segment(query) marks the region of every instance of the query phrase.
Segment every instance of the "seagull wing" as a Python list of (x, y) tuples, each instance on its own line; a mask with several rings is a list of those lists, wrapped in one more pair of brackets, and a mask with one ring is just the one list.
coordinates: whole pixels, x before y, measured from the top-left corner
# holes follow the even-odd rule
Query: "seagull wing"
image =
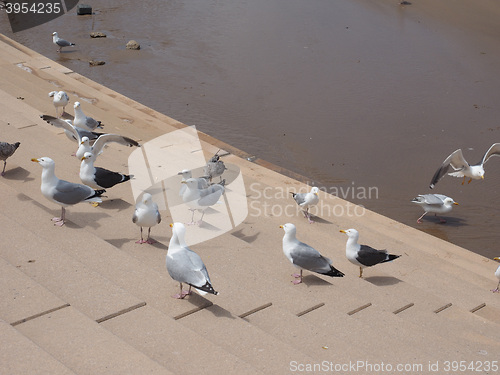
[(81, 137), (83, 137), (74, 126), (70, 124), (66, 121), (49, 115), (41, 115), (40, 117), (45, 121), (53, 126), (63, 129), (71, 133), (73, 136), (77, 141), (79, 144), (81, 141)]
[(490, 147), (483, 157), (481, 162), (477, 164), (483, 164), (487, 162), (490, 157), (495, 156), (500, 156), (500, 143), (495, 143)]
[(469, 166), (468, 162), (464, 158), (461, 149), (458, 149), (448, 156), (442, 164), (435, 173), (431, 181), (430, 186), (431, 190), (435, 185), (445, 174), (447, 174), (451, 166), (454, 170), (458, 170), (463, 169)]
[(104, 134), (99, 136), (92, 146), (94, 155), (99, 155), (102, 151), (104, 147), (107, 143), (113, 142), (121, 144), (130, 147), (135, 146), (140, 147), (139, 143), (134, 140), (133, 139), (116, 134)]

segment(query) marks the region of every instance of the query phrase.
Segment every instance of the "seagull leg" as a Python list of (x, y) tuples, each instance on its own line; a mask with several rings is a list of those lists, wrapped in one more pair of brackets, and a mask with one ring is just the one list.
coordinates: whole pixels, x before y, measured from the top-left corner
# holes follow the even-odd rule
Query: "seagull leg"
[(301, 268), (300, 273), (301, 274), (292, 274), (292, 276), (297, 280), (295, 280), (291, 282), (295, 285), (302, 283), (302, 274), (303, 270)]
[(363, 270), (362, 267), (358, 267), (360, 268), (360, 271), (359, 278), (363, 278), (362, 277)]
[(203, 219), (202, 221), (204, 214), (205, 211), (203, 209), (202, 214), (202, 215), (200, 219), (197, 223), (198, 227), (199, 225), (200, 227), (203, 222)]
[(496, 289), (490, 290), (494, 293), (496, 293), (500, 292), (500, 280), (499, 283), (497, 285)]
[(472, 178), (470, 178), (468, 182), (468, 184), (470, 184), (472, 180)]
[(191, 221), (190, 223), (186, 223), (186, 225), (193, 225), (195, 224), (194, 219), (194, 217), (195, 209), (190, 209), (188, 210), (192, 211), (192, 216)]
[(157, 242), (158, 241), (153, 240), (155, 239), (150, 238), (150, 234), (151, 228), (152, 227), (148, 228), (148, 236), (146, 241), (145, 242), (149, 244), (153, 244)]
[(4, 161), (4, 165), (3, 169), (1, 173), (1, 176), (4, 176), (5, 175), (6, 161), (5, 159)]
[(417, 219), (417, 223), (422, 223), (422, 220), (421, 220), (427, 213), (428, 212), (424, 212), (424, 214), (423, 214)]
[(137, 241), (136, 242), (136, 243), (141, 244), (145, 242), (147, 242), (143, 240), (143, 229), (141, 225), (140, 229), (141, 235), (141, 239)]
[(308, 212), (308, 208), (307, 210), (307, 216), (309, 224), (315, 223), (314, 222), (311, 218), (311, 214)]
[(65, 208), (63, 207), (62, 206), (61, 217), (56, 217), (52, 218), (52, 221), (55, 223), (53, 224), (61, 227), (65, 224)]

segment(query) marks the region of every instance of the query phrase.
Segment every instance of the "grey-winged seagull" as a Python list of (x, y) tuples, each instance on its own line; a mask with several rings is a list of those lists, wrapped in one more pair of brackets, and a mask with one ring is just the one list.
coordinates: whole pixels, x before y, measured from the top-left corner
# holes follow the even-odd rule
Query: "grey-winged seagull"
[(75, 116), (74, 117), (73, 124), (74, 126), (93, 131), (97, 128), (102, 128), (103, 124), (102, 123), (89, 116), (86, 116), (81, 108), (81, 104), (79, 102), (75, 102), (74, 105)]
[(79, 160), (83, 157), (86, 152), (90, 152), (96, 157), (101, 154), (107, 144), (112, 142), (120, 144), (126, 146), (131, 147), (135, 146), (140, 148), (140, 144), (136, 141), (130, 138), (126, 137), (116, 134), (102, 134), (94, 141), (92, 145), (90, 144), (90, 140), (87, 136), (82, 137), (77, 151), (76, 152), (76, 156)]
[[(153, 201), (151, 193), (144, 193), (141, 198), (136, 205), (134, 213), (132, 217), (132, 222), (140, 227), (141, 239), (135, 242), (140, 244), (144, 243), (153, 244), (157, 242), (151, 238), (150, 235), (151, 228), (161, 222), (161, 216), (157, 204)], [(148, 229), (147, 239), (145, 241), (143, 238), (143, 227), (147, 227)]]
[[(447, 213), (451, 211), (454, 205), (459, 205), (452, 198), (445, 195), (439, 194), (426, 194), (422, 195), (419, 195), (410, 202), (420, 205), (425, 212), (417, 219), (417, 223), (422, 223), (422, 219), (428, 212), (434, 213), (436, 217), (438, 213), (441, 214)], [(440, 217), (440, 222), (444, 223), (447, 221), (441, 218)]]
[(52, 34), (53, 38), (53, 43), (57, 46), (59, 47), (57, 51), (57, 52), (61, 52), (62, 48), (65, 47), (73, 46), (76, 44), (74, 43), (68, 42), (68, 41), (59, 37), (57, 32), (53, 32)]
[(319, 188), (317, 187), (312, 187), (311, 191), (307, 193), (295, 193), (291, 192), (293, 198), (296, 202), (304, 211), (304, 215), (308, 220), (310, 224), (315, 222), (311, 218), (309, 211), (309, 207), (316, 205), (319, 201), (319, 194), (318, 196)]
[(62, 91), (53, 91), (49, 93), (49, 97), (53, 97), (53, 104), (56, 110), (56, 117), (60, 117), (58, 114), (58, 108), (62, 106), (62, 111), (61, 116), (64, 114), (66, 105), (69, 103), (69, 97), (66, 92)]
[(192, 212), (192, 216), (190, 225), (195, 224), (194, 220), (194, 212), (197, 210), (202, 211), (202, 215), (197, 225), (201, 225), (205, 211), (207, 208), (216, 204), (224, 193), (226, 188), (219, 184), (214, 184), (210, 185), (206, 188), (198, 188), (198, 179), (190, 178), (180, 183), (186, 184), (187, 187), (182, 196), (184, 203), (186, 203)]

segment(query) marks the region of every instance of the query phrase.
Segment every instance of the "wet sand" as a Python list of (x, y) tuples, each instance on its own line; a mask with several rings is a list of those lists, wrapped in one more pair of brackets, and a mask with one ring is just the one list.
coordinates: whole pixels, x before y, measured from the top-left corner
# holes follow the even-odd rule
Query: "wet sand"
[[(499, 4), (486, 0), (479, 4), (462, 1), (446, 2), (418, 1), (404, 7), (394, 2), (313, 1), (308, 2), (279, 0), (270, 2), (172, 2), (159, 8), (156, 2), (106, 1), (93, 2), (94, 17), (77, 17), (74, 12), (34, 29), (12, 35), (9, 31), (5, 14), (1, 14), (0, 32), (92, 79), (184, 123), (197, 125), (200, 130), (258, 157), (306, 176), (310, 182), (375, 211), (488, 257), (497, 255), (498, 188), (500, 181), (500, 159), (487, 162), (485, 180), (462, 186), (460, 180), (445, 176), (433, 192), (449, 195), (461, 204), (447, 216), (448, 224), (439, 224), (431, 215), (420, 225), (415, 224), (422, 211), (410, 202), (415, 195), (430, 192), (428, 185), (433, 173), (448, 154), (460, 147), (470, 162), (477, 162), (492, 143), (498, 141), (500, 107), (498, 103), (500, 48)], [(53, 30), (77, 44), (77, 48), (57, 55), (51, 40)], [(126, 51), (124, 45), (130, 38), (141, 42), (141, 51)], [(91, 30), (107, 32), (108, 38), (92, 40), (88, 35)], [(105, 60), (107, 65), (92, 68), (87, 65), (90, 59)]]

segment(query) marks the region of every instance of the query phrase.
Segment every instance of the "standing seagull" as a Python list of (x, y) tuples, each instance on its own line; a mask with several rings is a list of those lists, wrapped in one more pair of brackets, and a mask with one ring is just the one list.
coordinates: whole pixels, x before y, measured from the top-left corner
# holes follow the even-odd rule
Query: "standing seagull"
[(4, 160), (4, 164), (3, 169), (0, 175), (3, 176), (5, 175), (6, 161), (10, 156), (12, 156), (20, 145), (20, 142), (15, 142), (17, 143), (12, 144), (5, 142), (0, 142), (0, 160)]
[(308, 210), (310, 206), (316, 205), (319, 201), (319, 197), (318, 193), (319, 191), (318, 187), (313, 187), (309, 193), (295, 193), (291, 192), (293, 198), (300, 207), (304, 209), (304, 215), (308, 220), (310, 224), (315, 222), (311, 220)]
[(304, 269), (321, 274), (333, 277), (344, 277), (343, 273), (332, 266), (332, 260), (321, 255), (317, 250), (306, 244), (297, 240), (296, 235), (296, 226), (290, 223), (279, 226), (286, 232), (283, 238), (283, 251), (285, 255), (294, 266), (300, 269), (300, 274), (295, 274), (291, 275), (296, 279), (292, 283), (297, 284), (302, 283), (303, 276), (302, 273)]
[(350, 229), (346, 230), (340, 230), (340, 232), (347, 234), (348, 238), (346, 246), (346, 256), (349, 261), (360, 267), (360, 279), (362, 276), (363, 268), (370, 267), (380, 263), (391, 261), (401, 256), (398, 255), (388, 254), (387, 250), (377, 250), (369, 246), (358, 244), (359, 232), (354, 229)]
[[(474, 179), (484, 179), (484, 173), (485, 173), (483, 165), (487, 162), (490, 157), (500, 155), (500, 143), (495, 143), (487, 151), (480, 162), (474, 165), (470, 165), (463, 156), (461, 148), (455, 151), (445, 159), (445, 160), (435, 173), (430, 184), (431, 190), (443, 176), (447, 173), (451, 176), (458, 177), (463, 177), (462, 185), (464, 185), (466, 178), (469, 178), (468, 184)], [(455, 172), (448, 173), (451, 166)]]
[[(148, 193), (144, 193), (141, 200), (136, 204), (135, 210), (133, 215), (132, 220), (136, 225), (140, 226), (141, 239), (135, 242), (140, 244), (144, 243), (153, 244), (157, 242), (150, 238), (150, 232), (152, 227), (161, 222), (161, 217), (160, 213), (158, 209), (158, 205), (152, 200), (152, 195)], [(148, 235), (146, 240), (143, 239), (143, 227), (148, 227)]]
[[(496, 269), (495, 276), (499, 279), (499, 283), (498, 283), (496, 288), (490, 291), (497, 293), (500, 291), (500, 266)], [(500, 257), (495, 257), (494, 260), (500, 263)]]
[[(429, 212), (434, 212), (436, 217), (439, 212), (441, 214), (450, 212), (454, 205), (459, 205), (453, 199), (445, 195), (439, 194), (427, 194), (423, 195), (419, 195), (411, 201), (421, 206), (424, 210), (424, 214), (417, 219), (417, 223), (422, 223), (422, 218)], [(446, 223), (446, 220), (440, 218), (440, 223)]]
[(211, 182), (213, 178), (219, 176), (221, 181), (222, 181), (222, 175), (227, 168), (222, 160), (220, 160), (220, 156), (218, 154), (220, 150), (220, 148), (215, 155), (208, 161), (204, 169), (205, 176), (211, 181), (209, 182)]
[(57, 51), (57, 52), (61, 52), (61, 50), (63, 47), (74, 46), (75, 44), (63, 39), (59, 37), (57, 32), (53, 32), (52, 34), (53, 38), (53, 43), (59, 47)]
[(98, 167), (94, 167), (94, 162), (95, 156), (91, 152), (87, 152), (81, 160), (82, 160), (80, 168), (80, 178), (83, 183), (95, 189), (110, 188), (120, 183), (128, 181), (132, 176), (123, 174)]
[[(219, 293), (213, 289), (207, 269), (199, 255), (192, 251), (185, 242), (185, 226), (181, 223), (169, 224), (172, 229), (172, 236), (170, 240), (166, 258), (166, 267), (169, 274), (174, 280), (180, 282), (180, 293), (173, 296), (173, 298), (182, 299), (187, 295), (191, 294), (191, 287), (193, 287), (202, 295), (209, 293), (216, 295)], [(182, 283), (189, 284), (189, 290), (184, 292)]]
[(91, 117), (85, 115), (83, 111), (79, 102), (75, 102), (74, 106), (75, 114), (73, 122), (74, 126), (89, 130), (89, 131), (93, 131), (97, 128), (102, 128), (104, 124), (101, 124), (101, 121), (97, 121)]
[[(185, 181), (191, 178), (192, 178), (192, 174), (191, 170), (185, 169), (180, 172), (177, 174), (182, 176), (181, 184), (182, 184), (180, 189), (179, 194), (182, 197), (187, 188)], [(203, 177), (199, 177), (201, 178), (194, 178), (198, 183), (198, 188), (201, 189), (208, 188), (209, 184), (207, 178)]]
[(213, 184), (205, 188), (199, 188), (197, 179), (191, 178), (180, 182), (186, 185), (187, 189), (183, 192), (182, 199), (189, 206), (192, 213), (192, 217), (189, 225), (195, 224), (194, 220), (194, 214), (195, 210), (202, 211), (202, 215), (197, 224), (201, 225), (205, 210), (209, 207), (216, 204), (225, 191), (224, 186), (217, 184)]
[(99, 203), (103, 201), (99, 198), (106, 190), (95, 190), (87, 186), (58, 179), (55, 174), (55, 163), (51, 158), (45, 157), (36, 159), (34, 158), (30, 161), (37, 162), (43, 167), (41, 181), (41, 192), (47, 199), (61, 206), (62, 208), (61, 217), (53, 217), (54, 225), (63, 226), (65, 222), (65, 207), (71, 205), (86, 201), (87, 202)]
[(65, 107), (69, 102), (69, 97), (66, 92), (62, 91), (53, 91), (48, 94), (50, 96), (48, 97), (53, 97), (53, 104), (56, 110), (56, 117), (59, 118), (58, 111), (58, 107), (62, 107), (62, 111), (61, 116), (63, 116), (65, 112)]

